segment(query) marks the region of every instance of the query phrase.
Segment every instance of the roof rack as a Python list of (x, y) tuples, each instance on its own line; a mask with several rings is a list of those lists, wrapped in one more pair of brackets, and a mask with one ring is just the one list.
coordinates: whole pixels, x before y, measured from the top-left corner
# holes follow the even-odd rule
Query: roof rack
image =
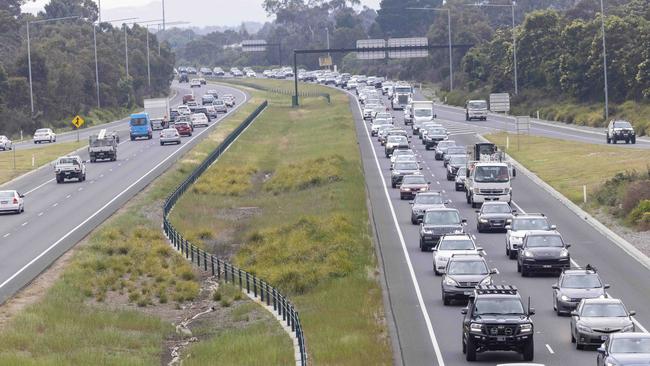
[(505, 294), (514, 295), (518, 293), (517, 287), (510, 285), (480, 285), (476, 287), (476, 293), (480, 295), (501, 294)]
[(590, 264), (588, 264), (584, 267), (579, 267), (581, 266), (567, 268), (563, 268), (562, 271), (563, 272), (573, 270), (579, 270), (592, 271), (595, 273), (597, 273), (597, 268)]

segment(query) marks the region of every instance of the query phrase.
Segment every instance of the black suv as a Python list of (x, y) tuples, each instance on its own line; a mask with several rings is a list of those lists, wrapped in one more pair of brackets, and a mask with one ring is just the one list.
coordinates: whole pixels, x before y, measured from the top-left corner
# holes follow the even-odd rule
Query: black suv
[(394, 166), (390, 168), (391, 170), (391, 185), (393, 189), (400, 185), (405, 175), (409, 175), (419, 173), (422, 169), (417, 162), (397, 162)]
[(429, 251), (438, 245), (439, 240), (444, 234), (459, 233), (464, 233), (464, 228), (463, 227), (466, 222), (466, 219), (461, 219), (459, 211), (453, 208), (432, 208), (434, 209), (429, 209), (424, 213), (419, 233), (420, 237), (419, 244), (421, 251)]
[(462, 326), (462, 349), (467, 361), (475, 361), (477, 353), (488, 351), (515, 351), (522, 354), (525, 361), (532, 361), (534, 357), (534, 343), (533, 338), (534, 330), (533, 323), (530, 317), (536, 312), (529, 306), (526, 310), (517, 289), (510, 285), (489, 285), (487, 286), (477, 286), (469, 300), (468, 306), (461, 311), (464, 316)]
[(630, 122), (622, 120), (612, 120), (609, 124), (606, 131), (606, 140), (607, 144), (613, 143), (615, 144), (619, 141), (625, 141), (625, 143), (630, 143), (635, 144), (636, 140), (635, 131), (633, 127)]
[(517, 262), (517, 271), (521, 273), (524, 278), (533, 272), (562, 272), (562, 270), (570, 268), (570, 254), (568, 250), (570, 244), (565, 243), (561, 236), (558, 232), (554, 232), (534, 230), (527, 233), (524, 238), (522, 246), (518, 247)]

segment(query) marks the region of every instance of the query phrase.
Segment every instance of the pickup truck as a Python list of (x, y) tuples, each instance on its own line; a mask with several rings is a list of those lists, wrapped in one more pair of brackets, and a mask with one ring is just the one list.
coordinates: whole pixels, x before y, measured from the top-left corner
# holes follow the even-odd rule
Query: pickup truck
[(57, 159), (54, 166), (55, 170), (56, 182), (59, 183), (63, 183), (67, 179), (76, 179), (80, 182), (85, 181), (86, 177), (86, 168), (82, 160), (79, 156), (65, 156)]
[(118, 143), (116, 137), (118, 135), (108, 134), (103, 128), (98, 134), (91, 135), (89, 138), (89, 145), (88, 150), (91, 163), (93, 163), (100, 159), (114, 161), (117, 159), (117, 149)]

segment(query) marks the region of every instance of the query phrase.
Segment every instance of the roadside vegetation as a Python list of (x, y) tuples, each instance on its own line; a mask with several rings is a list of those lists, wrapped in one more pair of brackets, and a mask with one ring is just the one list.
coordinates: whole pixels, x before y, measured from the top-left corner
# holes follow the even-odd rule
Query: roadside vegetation
[[(370, 238), (364, 180), (348, 98), (345, 94), (321, 87), (309, 86), (313, 91), (332, 93), (332, 103), (317, 97), (301, 98), (301, 108), (292, 108), (289, 96), (272, 93), (262, 93), (269, 102), (269, 107), (214, 166), (198, 181), (194, 190), (185, 194), (179, 201), (171, 215), (171, 220), (182, 232), (195, 233), (191, 240), (206, 249), (224, 257), (229, 257), (238, 265), (254, 273), (277, 287), (293, 301), (299, 311), (311, 360), (316, 365), (379, 365), (392, 363), (390, 344), (385, 322), (376, 260)], [(255, 80), (260, 86), (290, 89), (292, 84), (286, 81)]]
[[(509, 154), (565, 196), (589, 211), (594, 212), (601, 209), (618, 219), (621, 223), (639, 230), (650, 230), (650, 151), (644, 149), (626, 148), (599, 145), (534, 136), (522, 136), (517, 150), (516, 135), (500, 133), (486, 136), (489, 140), (498, 144), (505, 150), (506, 136), (509, 136), (510, 144)], [(587, 185), (587, 204), (583, 203), (583, 185)]]
[[(0, 184), (7, 182), (32, 170), (48, 164), (57, 157), (65, 155), (82, 147), (88, 143), (85, 140), (78, 142), (72, 142), (42, 145), (36, 148), (24, 149), (17, 147), (15, 151), (5, 151), (0, 153)], [(34, 164), (32, 167), (32, 156), (34, 159)]]
[[(158, 365), (170, 359), (169, 350), (195, 336), (198, 340), (189, 351), (181, 348), (181, 358), (191, 355), (191, 365), (209, 365), (219, 358), (225, 364), (233, 364), (223, 353), (228, 349), (232, 352), (240, 350), (248, 337), (260, 344), (268, 344), (274, 351), (257, 351), (271, 364), (290, 364), (293, 360), (293, 350), (290, 339), (270, 314), (237, 291), (219, 286), (216, 291), (208, 285), (207, 276), (173, 250), (161, 231), (162, 200), (200, 163), (262, 100), (254, 98), (237, 112), (222, 122), (202, 143), (186, 154), (167, 172), (134, 198), (129, 204), (91, 233), (87, 239), (75, 249), (69, 262), (54, 284), (39, 300), (23, 309), (10, 320), (0, 326), (0, 365)], [(211, 306), (215, 309), (188, 324), (189, 333), (176, 331), (173, 325)], [(233, 339), (232, 349), (227, 343), (214, 348), (216, 339)], [(252, 365), (260, 363), (246, 361), (234, 364)]]

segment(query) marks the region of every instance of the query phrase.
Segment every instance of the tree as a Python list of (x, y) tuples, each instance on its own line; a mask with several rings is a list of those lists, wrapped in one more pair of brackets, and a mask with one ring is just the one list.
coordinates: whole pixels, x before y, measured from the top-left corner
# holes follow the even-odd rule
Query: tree
[(44, 11), (40, 15), (46, 18), (54, 18), (74, 16), (79, 16), (83, 19), (92, 22), (97, 21), (99, 10), (96, 4), (93, 0), (52, 0), (44, 7)]
[(418, 10), (409, 10), (409, 8), (437, 8), (442, 6), (442, 0), (382, 0), (380, 4), (376, 21), (384, 36), (389, 37), (420, 37), (426, 35), (434, 18), (431, 12)]

